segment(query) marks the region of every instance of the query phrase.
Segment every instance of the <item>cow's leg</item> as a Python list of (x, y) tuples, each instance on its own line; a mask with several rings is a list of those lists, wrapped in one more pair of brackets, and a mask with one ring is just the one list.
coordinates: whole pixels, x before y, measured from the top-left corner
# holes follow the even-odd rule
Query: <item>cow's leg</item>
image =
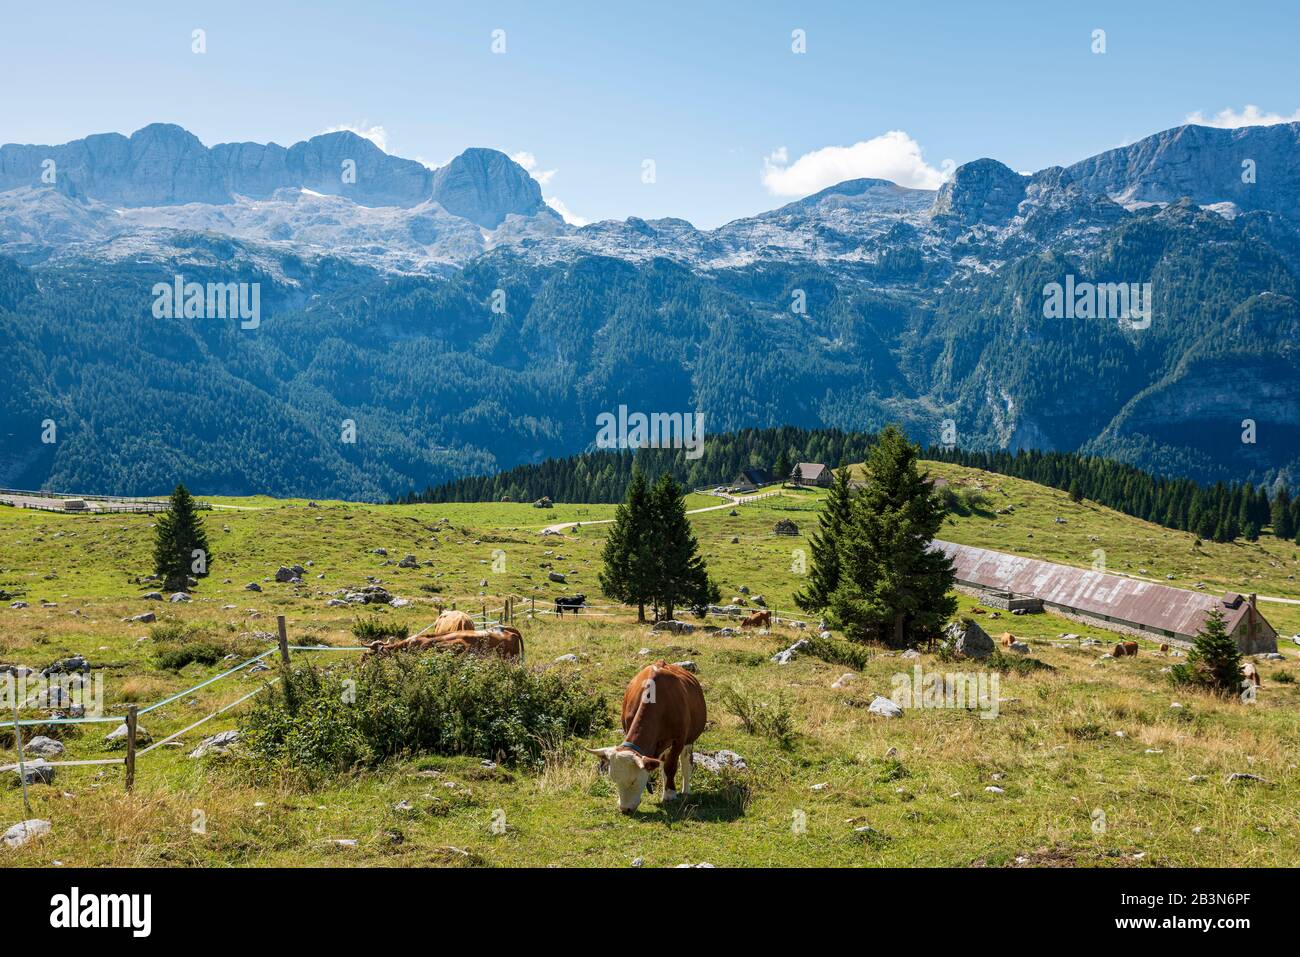
[(664, 785), (662, 800), (666, 802), (675, 800), (678, 796), (675, 787), (675, 779), (681, 748), (674, 746), (670, 751), (663, 765)]
[(690, 784), (693, 767), (693, 747), (688, 744), (683, 748), (684, 764), (682, 768), (682, 789), (681, 794), (684, 798), (689, 794)]

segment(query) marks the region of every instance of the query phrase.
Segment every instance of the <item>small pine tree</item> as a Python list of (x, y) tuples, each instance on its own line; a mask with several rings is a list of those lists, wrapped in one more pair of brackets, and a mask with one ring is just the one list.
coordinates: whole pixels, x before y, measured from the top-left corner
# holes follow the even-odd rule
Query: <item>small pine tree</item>
[(1214, 693), (1226, 695), (1235, 694), (1242, 686), (1242, 656), (1235, 641), (1227, 632), (1224, 617), (1217, 607), (1208, 615), (1204, 624), (1195, 637), (1186, 662), (1173, 666), (1169, 677), (1177, 684), (1192, 686)]
[(1274, 535), (1278, 538), (1284, 540), (1290, 540), (1297, 534), (1297, 530), (1292, 521), (1291, 500), (1287, 486), (1280, 486), (1274, 498), (1271, 508), (1271, 518)]
[(776, 459), (773, 465), (774, 479), (779, 482), (784, 483), (789, 480), (793, 467), (786, 451), (783, 448), (778, 454)]
[(844, 467), (834, 472), (832, 484), (819, 513), (819, 528), (809, 538), (810, 549), (807, 586), (794, 595), (795, 604), (805, 611), (816, 612), (826, 608), (832, 594), (838, 586), (840, 574), (839, 549), (844, 530), (849, 520), (854, 490), (850, 483), (851, 469)]
[(189, 575), (204, 577), (210, 568), (212, 560), (205, 532), (192, 497), (183, 484), (178, 484), (171, 495), (168, 510), (160, 515), (155, 526), (154, 573), (162, 579), (167, 590), (178, 590), (184, 588)]
[(650, 534), (650, 488), (641, 469), (634, 465), (625, 502), (618, 506), (603, 551), (603, 567), (598, 577), (604, 595), (619, 602), (638, 605), (638, 621), (645, 621), (645, 603), (650, 595), (646, 584), (651, 563)]
[(1069, 491), (1069, 496), (1072, 502), (1076, 503), (1081, 503), (1084, 498), (1081, 485), (1077, 479), (1070, 482)]
[(649, 539), (653, 543), (652, 566), (649, 571), (646, 591), (664, 618), (671, 619), (678, 606), (703, 606), (721, 600), (720, 588), (710, 579), (686, 512), (683, 488), (666, 472), (656, 482), (650, 492), (651, 533)]

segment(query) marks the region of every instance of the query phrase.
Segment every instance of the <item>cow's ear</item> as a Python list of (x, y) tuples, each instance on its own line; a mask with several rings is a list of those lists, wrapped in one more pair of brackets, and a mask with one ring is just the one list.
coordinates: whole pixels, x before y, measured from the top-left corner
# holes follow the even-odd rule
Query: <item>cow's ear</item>
[(638, 762), (642, 768), (648, 772), (652, 772), (658, 769), (663, 762), (658, 758), (648, 757), (647, 758), (643, 758)]

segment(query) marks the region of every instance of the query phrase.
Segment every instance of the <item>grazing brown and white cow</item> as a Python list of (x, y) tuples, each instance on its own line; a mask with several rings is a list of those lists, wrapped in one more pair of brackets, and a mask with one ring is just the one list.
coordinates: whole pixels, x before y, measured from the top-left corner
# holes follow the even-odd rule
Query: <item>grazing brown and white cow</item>
[(1258, 687), (1262, 684), (1258, 669), (1254, 663), (1248, 661), (1242, 663), (1242, 673), (1244, 681), (1250, 682), (1253, 686)]
[(587, 750), (601, 757), (618, 792), (618, 806), (623, 813), (632, 813), (639, 805), (651, 773), (661, 768), (664, 776), (663, 801), (676, 800), (675, 779), (680, 759), (684, 753), (682, 795), (689, 793), (692, 764), (692, 744), (704, 730), (707, 716), (704, 695), (696, 676), (677, 665), (661, 660), (637, 672), (626, 688), (622, 712), (623, 742), (617, 746)]
[(1112, 651), (1112, 657), (1116, 658), (1125, 657), (1136, 657), (1139, 649), (1138, 643), (1133, 641), (1118, 642)]
[(475, 630), (476, 626), (474, 620), (466, 612), (450, 609), (445, 609), (440, 613), (431, 630), (431, 635), (440, 636), (458, 632)]
[(743, 629), (762, 627), (771, 627), (772, 613), (769, 609), (752, 613), (741, 621), (740, 626)]

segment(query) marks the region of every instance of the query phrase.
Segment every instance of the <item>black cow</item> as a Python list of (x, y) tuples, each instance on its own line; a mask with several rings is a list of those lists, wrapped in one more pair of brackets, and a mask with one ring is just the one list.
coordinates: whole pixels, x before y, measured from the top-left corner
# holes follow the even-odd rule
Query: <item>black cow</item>
[(570, 596), (560, 596), (555, 599), (555, 608), (556, 614), (562, 616), (565, 609), (571, 609), (576, 616), (579, 612), (579, 609), (585, 605), (585, 594), (578, 594)]

